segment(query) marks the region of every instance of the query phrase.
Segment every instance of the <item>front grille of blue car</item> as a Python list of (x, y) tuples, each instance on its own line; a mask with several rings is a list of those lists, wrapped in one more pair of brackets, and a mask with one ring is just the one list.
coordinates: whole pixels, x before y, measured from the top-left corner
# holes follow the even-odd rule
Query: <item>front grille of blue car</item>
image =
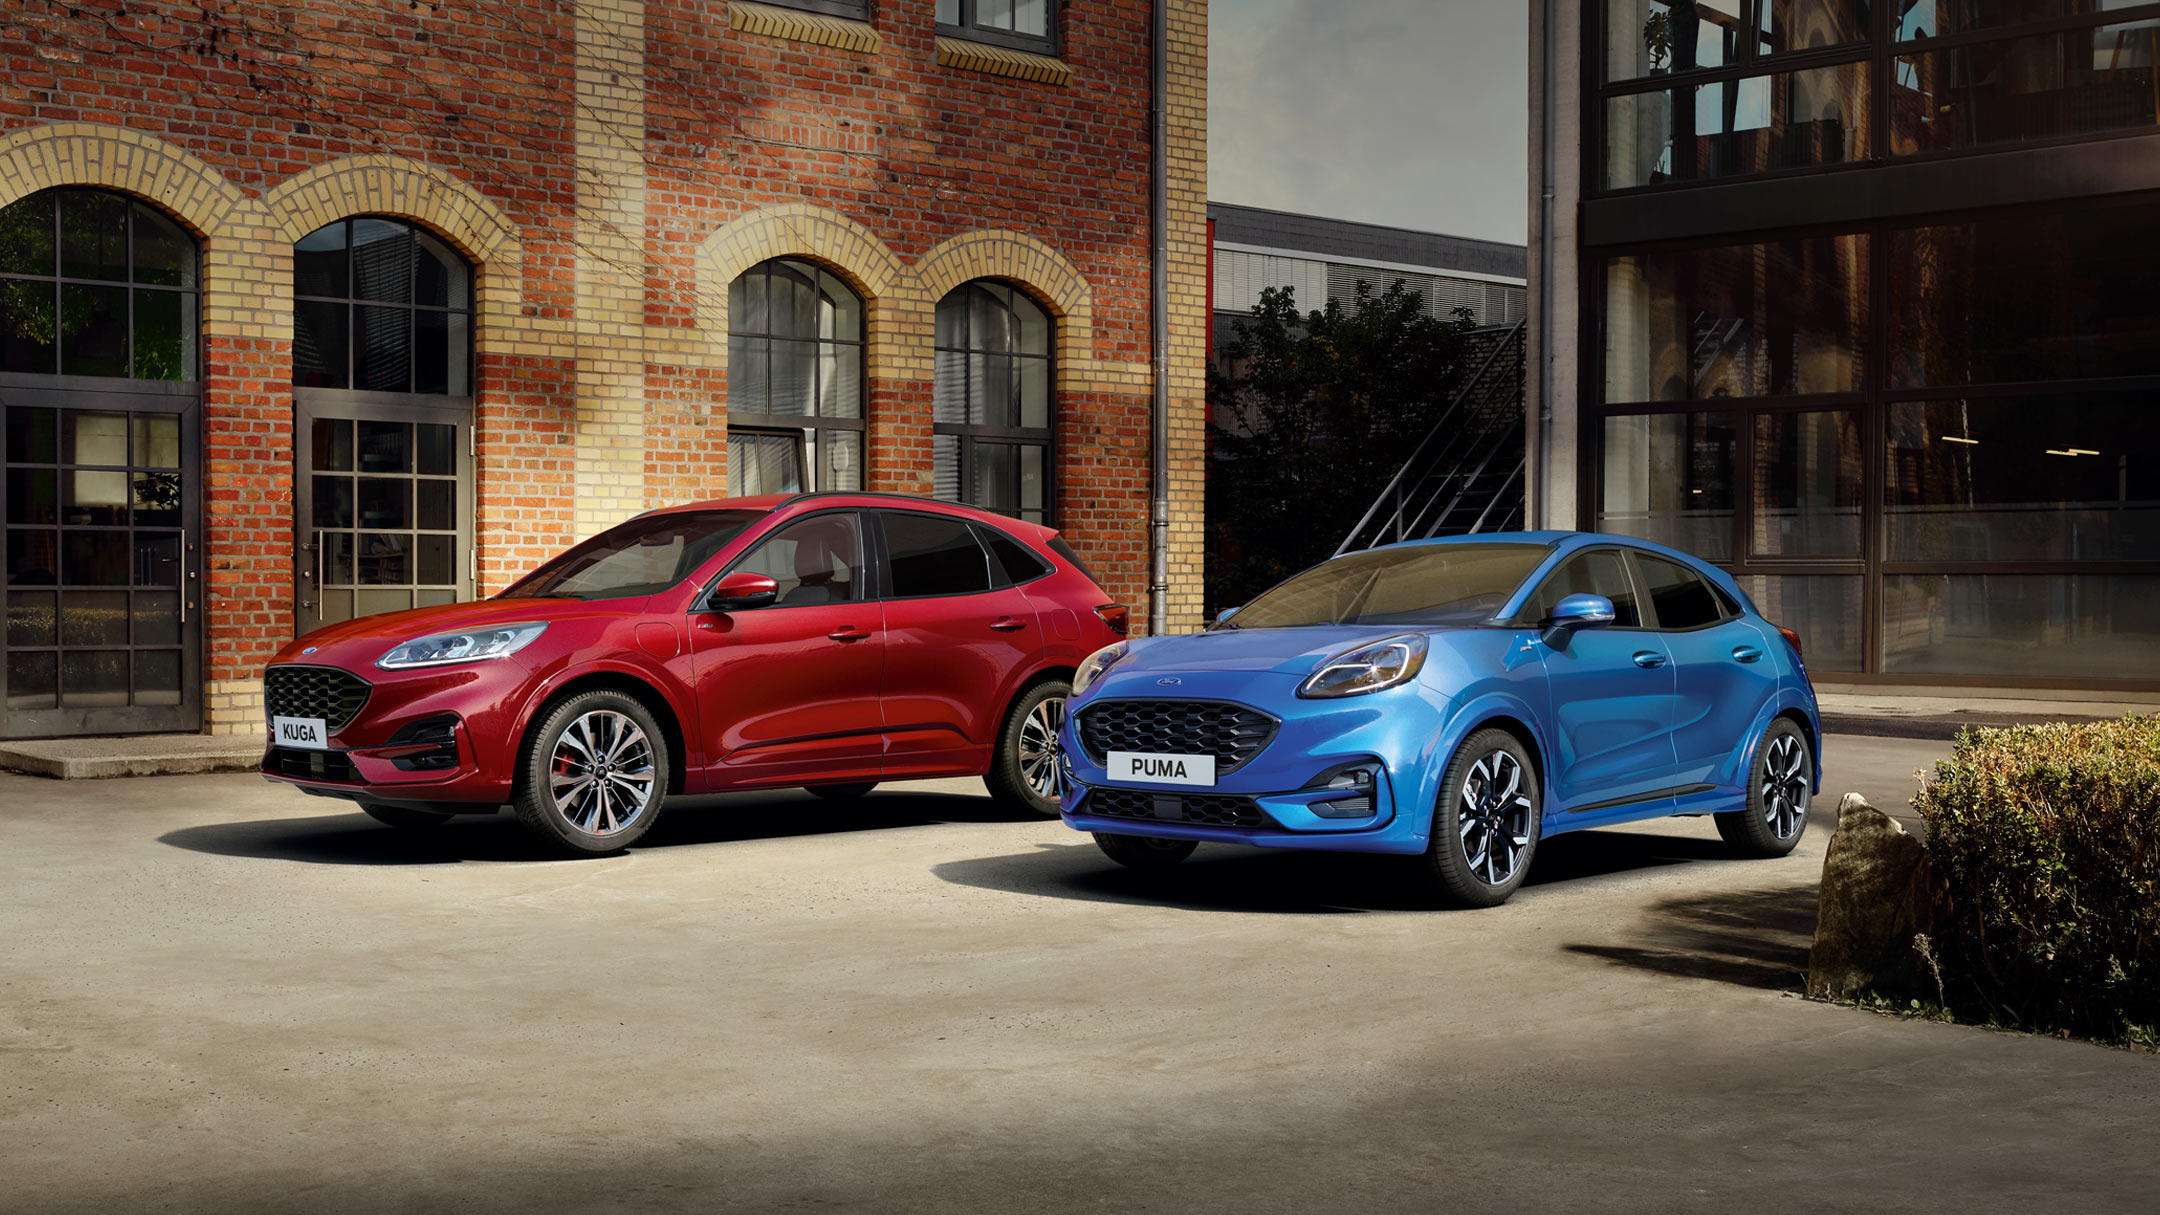
[(1237, 770), (1259, 754), (1272, 740), (1281, 724), (1274, 717), (1248, 707), (1226, 702), (1168, 699), (1101, 700), (1080, 712), (1077, 734), (1091, 761), (1101, 765), (1110, 751), (1181, 755), (1208, 754), (1215, 758), (1217, 778)]
[(1091, 790), (1080, 812), (1115, 818), (1274, 830), (1280, 826), (1250, 798), (1233, 795), (1164, 793), (1124, 789), (1096, 788)]

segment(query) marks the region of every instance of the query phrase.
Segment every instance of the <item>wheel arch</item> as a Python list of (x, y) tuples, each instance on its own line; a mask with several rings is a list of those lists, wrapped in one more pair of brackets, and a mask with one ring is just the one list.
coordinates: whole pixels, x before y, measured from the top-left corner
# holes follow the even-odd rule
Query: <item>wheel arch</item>
[(688, 767), (684, 733), (677, 713), (667, 697), (657, 687), (633, 674), (616, 670), (600, 670), (580, 674), (544, 691), (536, 700), (520, 731), (517, 755), (520, 764), (539, 727), (552, 707), (566, 699), (589, 691), (606, 690), (617, 691), (636, 700), (650, 712), (661, 729), (668, 753), (668, 793), (677, 794), (685, 792)]

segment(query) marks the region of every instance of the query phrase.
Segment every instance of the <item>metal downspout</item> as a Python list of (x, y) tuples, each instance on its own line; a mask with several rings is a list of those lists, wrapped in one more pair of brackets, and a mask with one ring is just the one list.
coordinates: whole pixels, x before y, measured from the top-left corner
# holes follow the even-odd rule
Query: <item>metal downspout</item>
[(1554, 187), (1554, 142), (1553, 103), (1556, 0), (1545, 0), (1540, 11), (1540, 81), (1541, 95), (1538, 108), (1541, 175), (1539, 206), (1540, 227), (1539, 238), (1537, 353), (1537, 400), (1526, 403), (1525, 522), (1530, 531), (1544, 527), (1546, 516), (1544, 497), (1549, 491), (1546, 434), (1551, 418), (1552, 327)]
[(1151, 66), (1150, 95), (1152, 133), (1150, 151), (1151, 286), (1150, 320), (1152, 376), (1150, 467), (1150, 535), (1149, 632), (1158, 636), (1166, 632), (1168, 573), (1168, 416), (1169, 394), (1167, 380), (1167, 136), (1167, 0), (1153, 0), (1151, 19)]

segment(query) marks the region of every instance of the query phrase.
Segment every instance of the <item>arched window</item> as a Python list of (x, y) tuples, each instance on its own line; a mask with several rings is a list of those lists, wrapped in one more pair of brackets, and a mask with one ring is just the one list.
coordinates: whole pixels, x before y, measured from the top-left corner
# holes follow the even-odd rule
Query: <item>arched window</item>
[(1022, 292), (999, 282), (981, 280), (963, 285), (941, 300), (936, 311), (934, 403), (934, 491), (937, 498), (964, 502), (1038, 523), (1051, 521), (1053, 434), (1054, 427), (1052, 330), (1049, 315)]
[(0, 372), (189, 381), (197, 379), (197, 257), (194, 240), (172, 220), (143, 202), (98, 189), (66, 188), (41, 191), (0, 210)]
[(437, 235), (403, 220), (363, 215), (333, 222), (302, 238), (294, 247), (294, 383), (298, 633), (357, 616), (453, 602), (470, 594), (472, 575), (472, 266)]
[(864, 323), (861, 299), (835, 275), (807, 262), (776, 258), (750, 268), (730, 287), (728, 401), (731, 495), (861, 489), (863, 481), (864, 380)]

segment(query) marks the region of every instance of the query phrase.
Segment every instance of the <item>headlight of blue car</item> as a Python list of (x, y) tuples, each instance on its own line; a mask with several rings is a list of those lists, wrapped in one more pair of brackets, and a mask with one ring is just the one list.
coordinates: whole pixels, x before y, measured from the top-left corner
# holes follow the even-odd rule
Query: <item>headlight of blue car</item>
[(1428, 651), (1428, 642), (1424, 634), (1405, 634), (1362, 646), (1331, 657), (1297, 689), (1297, 695), (1304, 698), (1338, 698), (1372, 693), (1404, 683), (1414, 678), (1421, 669)]

